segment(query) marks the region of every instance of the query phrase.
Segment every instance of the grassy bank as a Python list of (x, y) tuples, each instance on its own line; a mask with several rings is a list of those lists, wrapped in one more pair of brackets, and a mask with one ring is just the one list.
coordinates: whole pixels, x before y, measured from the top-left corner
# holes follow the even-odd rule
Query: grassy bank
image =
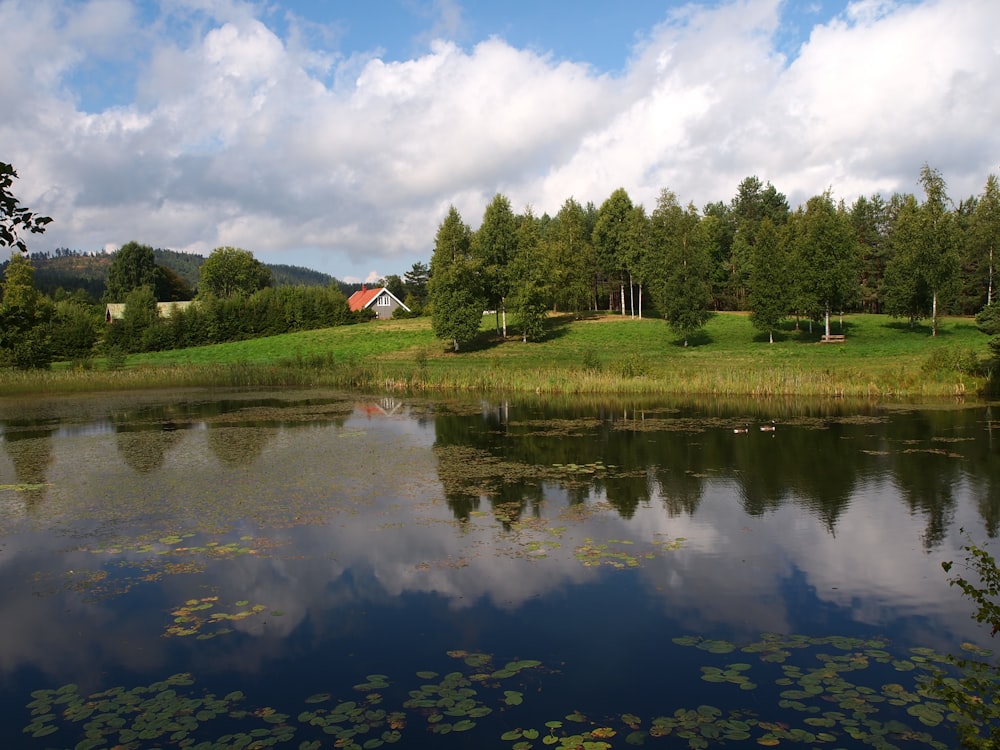
[(46, 373), (0, 373), (3, 394), (188, 386), (324, 386), (416, 391), (439, 389), (555, 393), (778, 395), (880, 398), (973, 395), (984, 385), (981, 363), (988, 357), (987, 339), (968, 318), (943, 319), (935, 339), (926, 325), (910, 329), (905, 323), (881, 316), (852, 315), (834, 323), (833, 332), (846, 334), (845, 344), (818, 344), (821, 329), (786, 325), (772, 345), (754, 330), (744, 314), (720, 314), (713, 317), (703, 333), (685, 348), (663, 321), (602, 315), (576, 320), (569, 316), (549, 318), (549, 337), (542, 343), (524, 343), (515, 337), (502, 342), (492, 330), (493, 317), (486, 317), (479, 341), (457, 355), (433, 335), (429, 319), (377, 322), (190, 349), (130, 356), (123, 367), (109, 370), (107, 362), (96, 361), (89, 370), (63, 366)]

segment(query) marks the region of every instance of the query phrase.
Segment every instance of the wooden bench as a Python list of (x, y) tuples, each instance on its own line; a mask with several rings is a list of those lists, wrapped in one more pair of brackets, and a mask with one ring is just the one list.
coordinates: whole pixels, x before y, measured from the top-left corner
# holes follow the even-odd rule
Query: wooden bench
[(842, 334), (832, 334), (828, 335), (821, 335), (821, 343), (844, 343), (846, 340), (846, 336)]

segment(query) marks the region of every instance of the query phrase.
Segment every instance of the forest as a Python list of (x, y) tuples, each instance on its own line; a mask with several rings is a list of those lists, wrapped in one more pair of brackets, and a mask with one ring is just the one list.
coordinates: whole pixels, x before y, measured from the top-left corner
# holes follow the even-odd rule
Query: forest
[(480, 227), (473, 232), (453, 206), (438, 228), (431, 264), (431, 303), (435, 332), (458, 347), (476, 333), (474, 324), (483, 309), (498, 310), (498, 327), (506, 336), (507, 312), (522, 338), (537, 338), (542, 332), (541, 320), (547, 311), (613, 310), (623, 315), (664, 317), (681, 336), (697, 331), (713, 311), (746, 311), (758, 331), (771, 332), (789, 317), (828, 325), (829, 315), (852, 312), (886, 314), (910, 321), (931, 320), (933, 334), (940, 314), (977, 315), (993, 301), (994, 251), (1000, 232), (1000, 183), (990, 174), (980, 195), (953, 202), (941, 173), (925, 164), (918, 175), (923, 194), (860, 197), (850, 204), (835, 201), (828, 190), (793, 210), (780, 190), (754, 176), (743, 179), (731, 201), (710, 203), (700, 211), (692, 204), (683, 207), (674, 193), (664, 188), (651, 212), (633, 202), (624, 188), (617, 189), (598, 207), (568, 198), (555, 216), (534, 216), (530, 208), (515, 215), (507, 197), (498, 193), (485, 209)]

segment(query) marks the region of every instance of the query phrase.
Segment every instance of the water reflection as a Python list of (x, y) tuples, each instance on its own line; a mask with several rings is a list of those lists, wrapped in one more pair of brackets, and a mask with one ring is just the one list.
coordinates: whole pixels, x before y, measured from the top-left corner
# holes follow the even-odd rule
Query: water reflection
[[(10, 685), (0, 696), (13, 706), (35, 687), (76, 681), (84, 691), (191, 669), (224, 682), (236, 675), (256, 687), (311, 692), (305, 685), (345, 673), (359, 676), (457, 647), (535, 655), (566, 663), (581, 691), (602, 691), (659, 658), (671, 634), (694, 633), (751, 641), (762, 632), (887, 635), (898, 645), (920, 644), (949, 651), (958, 641), (985, 639), (939, 568), (963, 542), (957, 529), (996, 534), (1000, 470), (984, 408), (885, 411), (836, 405), (611, 404), (368, 399), (336, 394), (161, 395), (161, 402), (47, 406), (33, 418), (23, 405), (0, 404), (5, 461), (0, 462), (0, 499), (33, 497), (31, 519), (9, 513), (0, 521), (1, 673)], [(184, 603), (211, 597), (211, 614), (261, 609), (237, 620), (203, 621), (196, 637), (178, 637), (169, 630)], [(304, 685), (292, 685), (274, 675), (294, 674)], [(755, 427), (777, 421), (774, 433)]]
[(15, 422), (3, 425), (3, 450), (12, 462), (16, 491), (23, 503), (26, 510), (30, 512), (32, 508), (43, 500), (46, 493), (47, 471), (53, 459), (52, 436), (56, 429), (29, 425), (22, 425)]

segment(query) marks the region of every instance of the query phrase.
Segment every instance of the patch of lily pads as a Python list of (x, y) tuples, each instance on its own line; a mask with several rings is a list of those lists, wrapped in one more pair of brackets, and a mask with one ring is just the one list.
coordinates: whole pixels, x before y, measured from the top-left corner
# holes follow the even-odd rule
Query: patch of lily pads
[[(249, 601), (245, 600), (236, 601), (233, 606), (233, 611), (225, 611), (215, 608), (219, 601), (219, 596), (208, 596), (197, 599), (191, 599), (172, 611), (173, 620), (164, 633), (165, 637), (195, 636), (199, 640), (209, 639), (232, 632), (228, 624), (238, 622), (268, 612), (268, 607), (261, 604), (250, 605)], [(272, 611), (272, 615), (278, 614)]]
[[(950, 659), (928, 648), (914, 648), (904, 655), (891, 653), (886, 642), (836, 636), (819, 638), (767, 634), (747, 645), (686, 635), (672, 640), (678, 646), (695, 648), (721, 661), (701, 667), (701, 679), (722, 691), (733, 689), (750, 694), (743, 708), (724, 709), (707, 704), (666, 708), (661, 714), (644, 717), (634, 713), (593, 717), (578, 710), (537, 723), (518, 719), (518, 709), (543, 688), (526, 688), (551, 672), (540, 661), (522, 658), (498, 664), (490, 654), (460, 650), (449, 651), (450, 671), (420, 670), (401, 683), (384, 674), (370, 674), (353, 686), (354, 697), (322, 691), (305, 697), (300, 710), (268, 706), (250, 708), (241, 690), (221, 696), (194, 690), (194, 677), (186, 672), (139, 688), (116, 687), (83, 697), (75, 684), (32, 693), (31, 720), (22, 730), (27, 737), (81, 750), (100, 748), (194, 747), (204, 750), (279, 746), (295, 742), (299, 750), (329, 747), (368, 750), (397, 743), (413, 730), (435, 736), (434, 746), (448, 747), (446, 735), (474, 732), (480, 746), (499, 746), (519, 750), (550, 746), (562, 750), (609, 750), (614, 747), (643, 746), (670, 737), (669, 747), (759, 746), (839, 747), (849, 744), (879, 748), (925, 747), (944, 750), (950, 745), (929, 731), (956, 723), (959, 719), (928, 690), (929, 679), (942, 674)], [(778, 688), (762, 694), (758, 686), (766, 682)], [(982, 649), (967, 643), (971, 652), (981, 654)]]

